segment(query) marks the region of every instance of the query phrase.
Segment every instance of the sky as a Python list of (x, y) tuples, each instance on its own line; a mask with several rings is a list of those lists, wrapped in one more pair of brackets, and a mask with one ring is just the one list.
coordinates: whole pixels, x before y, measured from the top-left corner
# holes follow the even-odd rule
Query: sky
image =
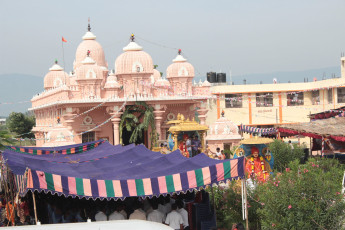
[[(136, 34), (136, 40), (153, 59), (154, 64), (158, 64), (158, 70), (164, 73), (177, 54), (177, 49), (181, 48), (184, 56), (195, 68), (196, 76), (205, 76), (208, 71), (224, 72), (239, 75), (255, 73), (268, 73), (278, 71), (296, 71), (340, 65), (340, 53), (345, 51), (345, 0), (292, 0), (288, 1), (266, 0), (216, 0), (212, 1), (180, 0), (169, 1), (163, 0), (98, 1), (92, 0), (61, 0), (57, 1), (31, 0), (0, 0), (0, 75), (14, 73), (33, 75), (44, 77), (56, 58), (67, 72), (71, 71), (76, 50), (87, 30), (88, 19), (90, 16), (92, 32), (97, 36), (97, 40), (103, 47), (110, 69), (114, 69), (115, 58), (122, 53), (122, 48), (128, 44), (130, 33)], [(62, 36), (68, 41), (62, 45), (61, 38)]]

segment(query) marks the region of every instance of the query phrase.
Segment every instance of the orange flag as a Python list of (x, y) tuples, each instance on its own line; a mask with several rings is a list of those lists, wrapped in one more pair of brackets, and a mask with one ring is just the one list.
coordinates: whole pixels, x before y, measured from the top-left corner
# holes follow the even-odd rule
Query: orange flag
[(67, 42), (67, 41), (63, 36), (62, 38), (62, 42)]

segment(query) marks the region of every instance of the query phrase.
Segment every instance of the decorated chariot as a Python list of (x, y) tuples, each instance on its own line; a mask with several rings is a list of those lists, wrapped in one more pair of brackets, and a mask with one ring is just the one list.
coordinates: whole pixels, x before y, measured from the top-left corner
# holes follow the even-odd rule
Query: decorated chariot
[(178, 113), (176, 120), (171, 120), (166, 124), (172, 124), (168, 131), (169, 132), (168, 139), (166, 143), (163, 147), (155, 148), (155, 151), (160, 151), (163, 153), (165, 153), (179, 149), (184, 156), (190, 157), (190, 153), (188, 151), (189, 146), (187, 144), (189, 139), (197, 140), (198, 146), (198, 152), (205, 152), (205, 135), (208, 129), (208, 126), (200, 124), (194, 119), (190, 120), (189, 118), (185, 119), (184, 115)]

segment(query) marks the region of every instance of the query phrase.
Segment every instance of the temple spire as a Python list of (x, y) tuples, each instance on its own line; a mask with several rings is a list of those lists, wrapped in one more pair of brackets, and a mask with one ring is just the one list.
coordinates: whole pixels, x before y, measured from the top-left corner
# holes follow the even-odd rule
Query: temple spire
[(135, 40), (134, 34), (132, 32), (130, 39), (133, 43)]
[(182, 50), (180, 48), (178, 51), (179, 56), (180, 55), (181, 55)]
[(90, 18), (88, 18), (88, 30), (90, 33), (91, 29), (90, 22)]

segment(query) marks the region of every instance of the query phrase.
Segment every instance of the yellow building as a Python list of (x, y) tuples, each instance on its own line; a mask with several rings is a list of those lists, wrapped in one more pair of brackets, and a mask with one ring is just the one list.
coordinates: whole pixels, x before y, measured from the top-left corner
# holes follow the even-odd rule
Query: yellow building
[(268, 128), (276, 125), (303, 122), (309, 122), (309, 113), (315, 113), (336, 108), (341, 106), (345, 106), (345, 57), (341, 58), (341, 78), (335, 78), (319, 81), (299, 83), (256, 84), (242, 85), (224, 85), (212, 86), (211, 90), (216, 99), (211, 101), (207, 119), (207, 124), (212, 124), (219, 118), (223, 109), (226, 117), (234, 122), (238, 125), (242, 124), (260, 128)]

